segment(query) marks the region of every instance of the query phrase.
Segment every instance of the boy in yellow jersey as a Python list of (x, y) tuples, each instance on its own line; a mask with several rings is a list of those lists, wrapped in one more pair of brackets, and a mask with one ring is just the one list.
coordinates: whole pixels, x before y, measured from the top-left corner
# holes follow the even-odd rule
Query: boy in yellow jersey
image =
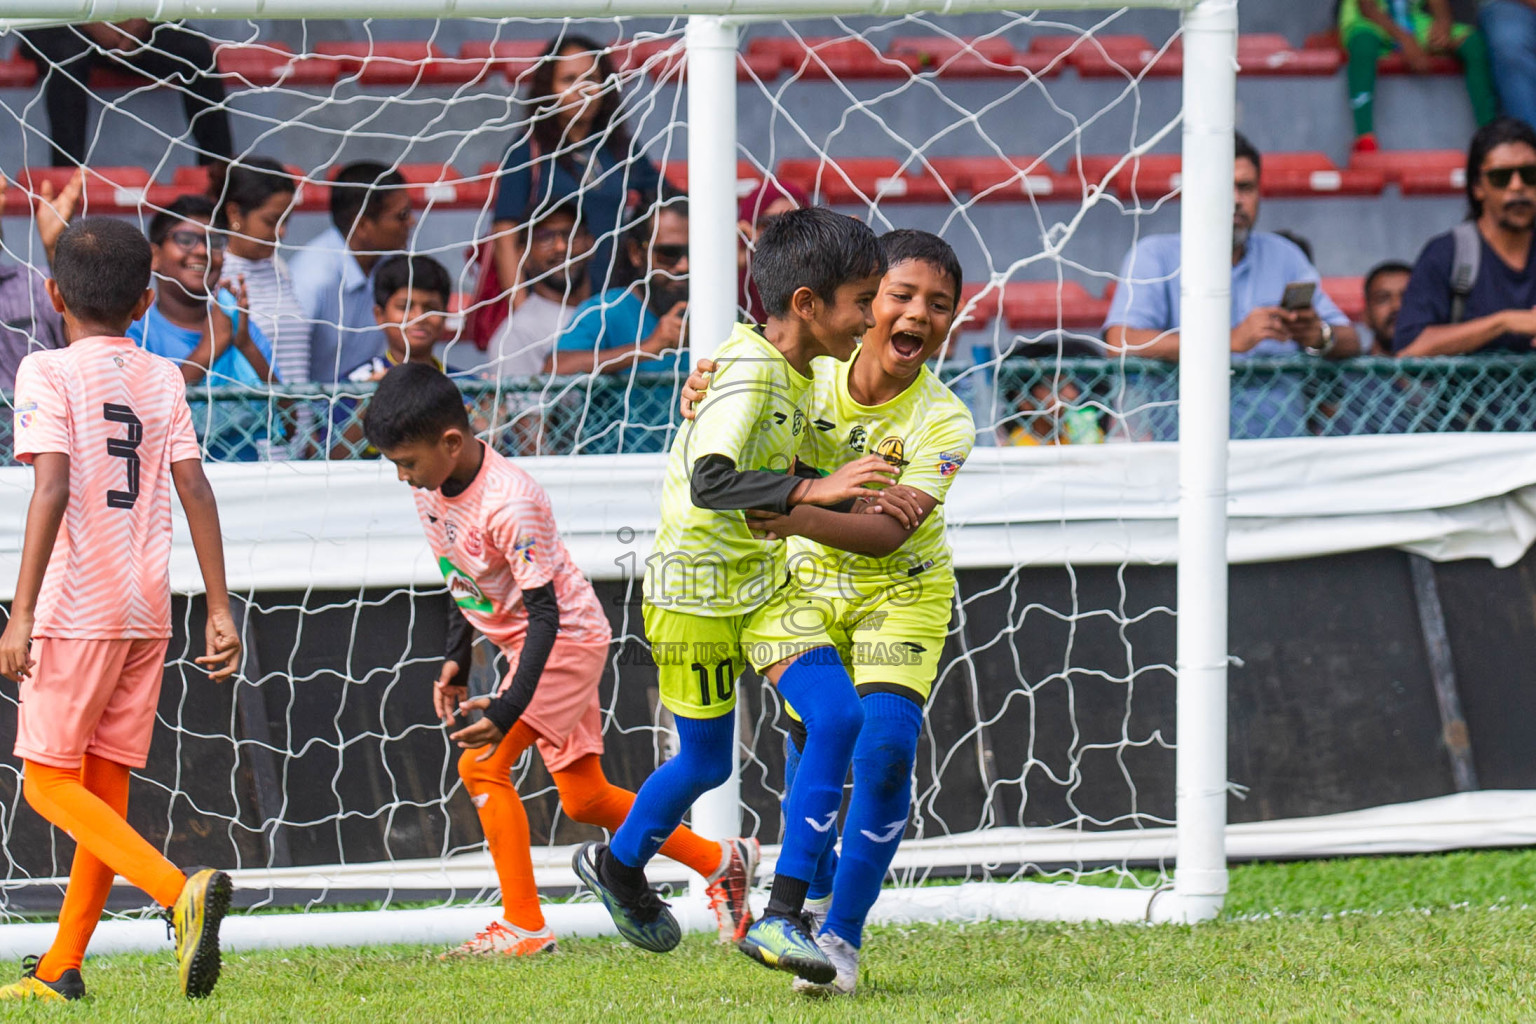
[[(719, 350), (716, 385), (670, 448), (656, 548), (646, 563), (644, 621), (658, 671), (660, 699), (675, 717), (680, 751), (648, 778), (610, 845), (586, 844), (573, 859), (576, 872), (602, 899), (626, 939), (654, 952), (670, 950), (681, 938), (676, 922), (646, 882), (643, 868), (697, 797), (725, 781), (732, 769), (736, 677), (747, 662), (741, 642), (745, 620), (783, 580), (784, 546), (753, 535), (743, 510), (789, 511), (791, 507), (841, 504), (896, 475), (881, 458), (858, 459), (825, 478), (796, 476), (793, 467), (812, 427), (807, 415), (813, 358), (848, 359), (870, 322), (869, 306), (885, 268), (878, 241), (865, 224), (827, 210), (812, 208), (787, 213), (766, 227), (755, 252), (753, 273), (770, 318), (761, 330), (739, 324)], [(806, 807), (793, 806), (766, 919), (748, 931), (744, 944), (766, 930), (778, 937), (775, 956), (787, 967), (829, 982), (836, 974), (798, 918), (830, 815), (834, 817), (860, 722), (859, 701), (835, 657), (767, 672), (771, 681), (806, 714), (805, 773), (836, 779)]]
[[(826, 470), (875, 451), (899, 471), (898, 483), (858, 510), (874, 517), (798, 508), (786, 516), (755, 519), (754, 527), (768, 537), (788, 538), (791, 581), (752, 617), (746, 632), (754, 644), (834, 644), (850, 667), (865, 715), (853, 758), (854, 783), (839, 860), (830, 835), (810, 885), (807, 907), (823, 923), (817, 941), (837, 970), (829, 986), (795, 980), (798, 990), (851, 994), (855, 988), (863, 925), (907, 825), (911, 777), (924, 706), (933, 686), (950, 621), (955, 582), (942, 516), (933, 514), (974, 445), (975, 425), (968, 408), (923, 364), (936, 354), (950, 332), (959, 299), (962, 272), (951, 247), (930, 233), (900, 229), (881, 237), (888, 268), (873, 306), (875, 325), (850, 363), (817, 362), (813, 387), (812, 436), (802, 454), (807, 462)], [(804, 743), (803, 728), (795, 718), (786, 752), (786, 802), (794, 799)], [(684, 391), (684, 416), (709, 384), (703, 360)]]

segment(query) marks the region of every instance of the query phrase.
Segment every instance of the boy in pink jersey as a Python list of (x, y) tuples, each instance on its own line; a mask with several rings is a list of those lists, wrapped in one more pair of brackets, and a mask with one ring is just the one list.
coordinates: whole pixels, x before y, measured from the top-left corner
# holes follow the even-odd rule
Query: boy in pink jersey
[(146, 765), (171, 625), (168, 565), (172, 540), (170, 491), (173, 484), (182, 503), (205, 583), (207, 602), (206, 655), (197, 659), (215, 681), (231, 677), (239, 663), (240, 645), (229, 609), (217, 508), (202, 467), (181, 373), (173, 362), (140, 349), (123, 335), (151, 304), (149, 243), (132, 225), (103, 218), (86, 218), (65, 230), (57, 244), (48, 294), (65, 325), (67, 348), (30, 354), (19, 365), (15, 394), (15, 452), (36, 471), (15, 594), (0, 646), (0, 672), (20, 682), (15, 754), (24, 760), (24, 796), (41, 816), (72, 835), (77, 845), (54, 944), (41, 958), (27, 958), (23, 980), (0, 990), (0, 1000), (68, 1000), (85, 995), (79, 968), (117, 873), (171, 910), (183, 994), (193, 998), (211, 992), (220, 971), (218, 928), (231, 894), (230, 876), (207, 868), (186, 877), (125, 821), (131, 769)]
[[(557, 532), (547, 494), (531, 477), (473, 436), (461, 394), (449, 378), (429, 364), (405, 363), (386, 371), (365, 412), (366, 439), (397, 467), (399, 479), (411, 485), (428, 542), (446, 579), (450, 596), (449, 652), (434, 688), (434, 709), (443, 722), (478, 709), (484, 716), (450, 735), (462, 749), (458, 770), (479, 814), (502, 891), (505, 916), (447, 955), (530, 955), (555, 949), (556, 939), (543, 917), (533, 873), (527, 818), (509, 773), (528, 746), (536, 744), (557, 786), (564, 812), (573, 820), (614, 830), (623, 822), (635, 795), (608, 782), (599, 763), (603, 747), (598, 689), (612, 638), (611, 627), (591, 585), (572, 561)], [(661, 850), (706, 877), (722, 940), (737, 940), (751, 922), (747, 899), (758, 857), (756, 840), (710, 841), (678, 827)], [(491, 639), (509, 659), (509, 675), (495, 696), (468, 700), (466, 685), (472, 638), (469, 625)]]

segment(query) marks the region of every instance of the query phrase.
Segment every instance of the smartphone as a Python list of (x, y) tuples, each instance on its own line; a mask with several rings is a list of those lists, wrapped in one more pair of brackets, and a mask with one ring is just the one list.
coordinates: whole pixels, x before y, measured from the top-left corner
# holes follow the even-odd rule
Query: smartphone
[(1288, 283), (1283, 293), (1280, 304), (1281, 308), (1288, 311), (1299, 311), (1311, 308), (1316, 288), (1316, 283), (1309, 281)]

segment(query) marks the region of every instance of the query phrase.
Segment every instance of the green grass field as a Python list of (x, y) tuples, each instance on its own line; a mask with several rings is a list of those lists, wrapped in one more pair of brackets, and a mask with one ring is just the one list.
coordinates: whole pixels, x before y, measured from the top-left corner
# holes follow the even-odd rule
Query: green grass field
[(1217, 1021), (1536, 1020), (1536, 851), (1496, 851), (1435, 856), (1234, 867), (1228, 909), (1220, 921), (1197, 927), (994, 924), (873, 929), (867, 936), (860, 994), (852, 1000), (814, 1001), (792, 994), (787, 980), (697, 936), (666, 957), (647, 954), (612, 940), (568, 941), (557, 955), (524, 963), (439, 963), (436, 948), (396, 947), (362, 950), (305, 950), (228, 956), (219, 990), (196, 1005), (175, 996), (171, 955), (108, 957), (87, 961), (88, 999), (81, 1004), (0, 1008), (0, 1020), (317, 1022), (428, 1021), (650, 1022), (929, 1021)]

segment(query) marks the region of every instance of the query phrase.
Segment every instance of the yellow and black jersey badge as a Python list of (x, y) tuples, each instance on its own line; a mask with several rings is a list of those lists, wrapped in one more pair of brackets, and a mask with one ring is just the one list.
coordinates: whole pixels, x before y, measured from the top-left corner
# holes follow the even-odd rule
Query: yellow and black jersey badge
[(908, 460), (904, 458), (904, 442), (902, 438), (895, 436), (888, 436), (877, 445), (874, 453), (880, 456), (891, 465), (899, 469), (905, 468), (908, 464)]

